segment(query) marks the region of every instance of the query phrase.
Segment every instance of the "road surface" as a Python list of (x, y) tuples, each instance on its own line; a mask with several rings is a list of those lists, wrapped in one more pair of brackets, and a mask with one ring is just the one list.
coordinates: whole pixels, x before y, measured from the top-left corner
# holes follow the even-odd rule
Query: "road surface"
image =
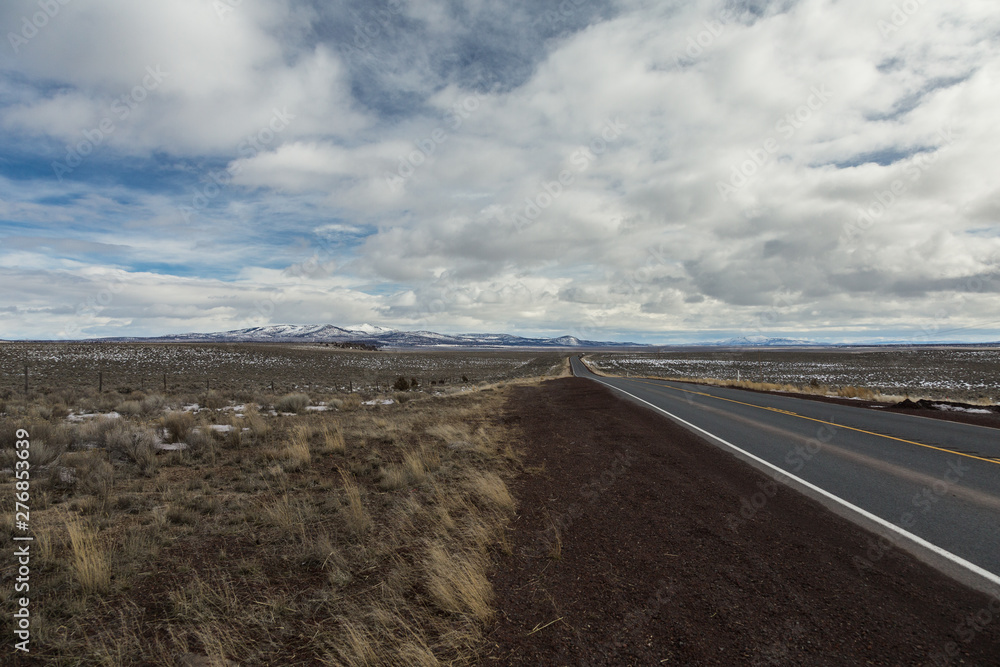
[[(604, 383), (667, 413), (710, 440), (722, 440), (790, 475), (771, 470), (774, 476), (803, 491), (800, 479), (837, 498), (825, 500), (837, 512), (842, 500), (931, 544), (918, 548), (947, 551), (928, 559), (937, 566), (957, 555), (957, 569), (971, 570), (960, 561), (965, 560), (992, 575), (991, 585), (995, 591), (1000, 578), (1000, 430), (875, 410), (739, 390), (660, 380), (596, 376), (575, 356), (571, 361), (574, 374)], [(886, 526), (875, 531), (885, 536), (859, 557), (859, 566), (878, 560), (887, 550), (896, 547), (915, 549), (905, 534)], [(765, 502), (769, 488), (733, 510), (737, 521), (753, 516), (753, 505)], [(872, 528), (870, 518), (852, 517)], [(841, 511), (846, 517), (856, 513), (851, 507)], [(767, 466), (751, 460), (759, 469)]]

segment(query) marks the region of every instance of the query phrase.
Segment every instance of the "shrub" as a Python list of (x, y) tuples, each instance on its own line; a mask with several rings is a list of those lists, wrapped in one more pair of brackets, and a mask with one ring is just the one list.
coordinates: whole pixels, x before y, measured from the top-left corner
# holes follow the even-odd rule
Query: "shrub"
[(140, 415), (142, 412), (142, 404), (138, 401), (130, 400), (119, 403), (114, 410), (123, 416), (129, 416), (131, 417)]
[(208, 390), (202, 397), (201, 403), (207, 408), (215, 410), (220, 409), (228, 405), (228, 401), (220, 394), (214, 390)]
[(161, 419), (161, 423), (166, 431), (167, 437), (169, 442), (186, 442), (190, 435), (194, 422), (194, 416), (189, 412), (170, 412)]
[(141, 406), (142, 413), (148, 415), (153, 415), (162, 412), (166, 405), (166, 400), (162, 395), (154, 394), (142, 399)]
[(66, 453), (60, 459), (60, 466), (52, 471), (54, 485), (70, 488), (79, 493), (94, 495), (103, 498), (107, 497), (113, 485), (113, 468), (103, 455), (96, 450)]
[(396, 391), (400, 391), (400, 392), (409, 390), (410, 384), (405, 377), (400, 376), (393, 385), (393, 387)]
[(306, 407), (310, 404), (310, 399), (308, 395), (303, 393), (292, 393), (281, 397), (275, 404), (276, 412), (297, 413), (304, 411)]
[(106, 445), (112, 454), (126, 459), (136, 464), (142, 474), (148, 476), (155, 472), (156, 464), (155, 451), (156, 437), (153, 431), (147, 428), (121, 421), (106, 433)]
[(102, 417), (95, 419), (91, 419), (77, 426), (73, 434), (72, 442), (77, 446), (99, 446), (105, 443), (107, 433), (117, 425), (120, 420), (113, 418)]
[(47, 441), (40, 438), (32, 438), (29, 453), (28, 461), (32, 468), (45, 466), (51, 463), (64, 451), (65, 447), (57, 444), (49, 444)]
[(351, 411), (356, 410), (361, 406), (362, 400), (360, 396), (356, 394), (348, 394), (342, 398), (342, 404), (340, 408), (345, 411)]

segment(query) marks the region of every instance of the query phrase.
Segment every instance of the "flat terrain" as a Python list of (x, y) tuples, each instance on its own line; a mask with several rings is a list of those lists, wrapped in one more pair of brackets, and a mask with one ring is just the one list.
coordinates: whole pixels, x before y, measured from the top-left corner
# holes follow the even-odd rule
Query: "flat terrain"
[(385, 391), (398, 377), (417, 378), (423, 389), (450, 387), (544, 375), (561, 367), (566, 354), (540, 351), (390, 351), (367, 352), (304, 344), (62, 343), (0, 343), (0, 397), (24, 390), (24, 366), (28, 365), (30, 389), (97, 389), (103, 376), (103, 388), (126, 393), (132, 390), (172, 393), (213, 389), (229, 392), (254, 391), (329, 393), (353, 391)]
[(588, 356), (597, 369), (616, 375), (637, 375), (679, 379), (713, 378), (734, 381), (738, 378), (751, 381), (802, 386), (811, 384), (833, 388), (859, 387), (883, 394), (1000, 403), (1000, 347), (947, 347), (913, 346), (908, 347), (836, 348), (805, 349), (791, 348), (666, 349), (661, 352), (637, 353), (602, 353)]
[[(784, 664), (837, 665), (998, 664), (1000, 652), (1000, 602), (961, 586), (896, 549), (880, 547), (876, 537), (839, 518), (811, 500), (784, 487), (665, 418), (622, 399), (591, 380), (569, 378), (513, 389), (503, 418), (521, 430), (526, 473), (511, 485), (520, 508), (508, 531), (512, 554), (501, 556), (493, 576), (499, 620), (487, 630), (489, 648), (479, 664), (527, 665)], [(749, 517), (733, 523), (746, 500), (767, 498)]]

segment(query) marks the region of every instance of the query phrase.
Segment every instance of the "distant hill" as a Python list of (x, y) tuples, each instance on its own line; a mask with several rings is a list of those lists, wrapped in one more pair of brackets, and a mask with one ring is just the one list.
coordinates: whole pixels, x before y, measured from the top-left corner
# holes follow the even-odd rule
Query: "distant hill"
[(792, 346), (814, 346), (820, 344), (813, 341), (798, 339), (780, 338), (761, 336), (741, 336), (719, 341), (703, 343), (705, 345), (730, 347), (753, 346), (765, 346), (769, 347)]
[(478, 333), (466, 334), (442, 334), (430, 331), (402, 331), (366, 324), (344, 328), (329, 325), (276, 325), (210, 333), (190, 333), (147, 338), (105, 338), (104, 341), (203, 342), (255, 342), (362, 343), (378, 347), (409, 348), (576, 348), (646, 347), (642, 344), (582, 340), (569, 335), (556, 338), (528, 338), (505, 334)]

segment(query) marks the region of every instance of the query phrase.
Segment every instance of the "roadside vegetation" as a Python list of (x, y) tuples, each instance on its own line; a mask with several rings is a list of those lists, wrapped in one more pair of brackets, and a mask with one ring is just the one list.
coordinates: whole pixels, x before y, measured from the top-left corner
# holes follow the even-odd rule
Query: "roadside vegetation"
[[(405, 665), (467, 664), (481, 648), (482, 628), (493, 617), (492, 590), (486, 574), (493, 553), (508, 549), (504, 531), (515, 510), (507, 482), (517, 461), (516, 432), (496, 420), (506, 394), (503, 383), (447, 392), (284, 394), (210, 390), (185, 394), (52, 387), (0, 400), (0, 552), (12, 553), (15, 447), (17, 428), (29, 430), (31, 443), (32, 653), (18, 664), (268, 665), (272, 664)], [(12, 637), (14, 559), (0, 560), (5, 606), (0, 632)], [(553, 373), (564, 371), (565, 363), (557, 358)]]

